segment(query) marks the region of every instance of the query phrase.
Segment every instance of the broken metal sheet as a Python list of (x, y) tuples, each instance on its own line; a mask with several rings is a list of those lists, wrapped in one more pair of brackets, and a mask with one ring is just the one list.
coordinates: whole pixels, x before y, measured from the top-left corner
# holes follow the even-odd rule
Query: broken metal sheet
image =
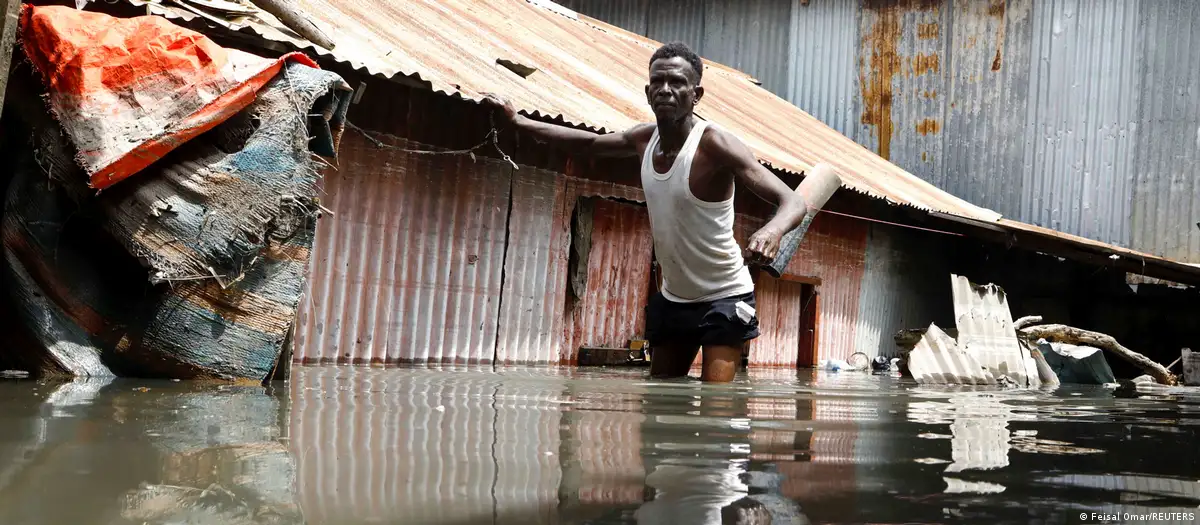
[(1189, 349), (1182, 349), (1182, 357), (1183, 383), (1188, 386), (1200, 386), (1200, 353), (1194, 352)]
[(1017, 338), (1006, 296), (1003, 289), (993, 284), (980, 285), (970, 282), (965, 276), (951, 275), (954, 313), (959, 335), (958, 340), (959, 347), (972, 356), (991, 371), (994, 376), (1006, 375), (1021, 387), (1036, 387), (1040, 385), (1036, 364), (1028, 352), (1022, 349)]
[(908, 367), (912, 375), (918, 383), (925, 384), (990, 385), (994, 385), (995, 381), (979, 361), (959, 348), (956, 342), (935, 324), (931, 324), (908, 357)]

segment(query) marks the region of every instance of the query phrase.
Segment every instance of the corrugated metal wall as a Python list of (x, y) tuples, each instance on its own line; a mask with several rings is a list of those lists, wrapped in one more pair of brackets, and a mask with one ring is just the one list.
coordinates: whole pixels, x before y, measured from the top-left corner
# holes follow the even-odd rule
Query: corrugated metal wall
[[(566, 3), (578, 11), (620, 25), (622, 20), (643, 20), (631, 13), (645, 5), (647, 24), (624, 27), (659, 40), (683, 38), (706, 57), (745, 70), (763, 82), (763, 86), (911, 172), (953, 194), (1015, 219), (1188, 262), (1200, 262), (1200, 197), (1194, 177), (1200, 145), (1200, 108), (1194, 71), (1200, 64), (1196, 4), (1187, 0), (946, 0), (936, 1), (878, 0), (765, 0), (748, 3), (688, 2), (607, 2), (599, 0), (573, 0)], [(762, 30), (741, 32), (742, 39), (725, 38), (746, 26)], [(776, 43), (777, 34), (788, 34), (782, 53)], [(718, 27), (716, 20), (733, 21)]]
[[(819, 303), (817, 325), (818, 339), (817, 354), (811, 363), (799, 362), (799, 366), (812, 366), (822, 359), (846, 359), (857, 350), (856, 333), (861, 325), (873, 326), (874, 319), (859, 319), (859, 302), (865, 267), (867, 228), (867, 222), (822, 213), (814, 220), (801, 245), (785, 270), (786, 276), (817, 281), (815, 302)], [(776, 346), (774, 351), (759, 358), (752, 349), (750, 360), (755, 364), (784, 363), (797, 358), (799, 338), (788, 355), (783, 347)], [(735, 220), (735, 239), (744, 247), (747, 238), (762, 224), (761, 220), (739, 214)], [(778, 307), (773, 305), (779, 298), (775, 290), (765, 289), (761, 280), (756, 286), (756, 292), (769, 299), (768, 312)], [(799, 304), (800, 298), (789, 292), (792, 301)], [(786, 307), (795, 309), (799, 317), (800, 305)], [(777, 337), (765, 331), (768, 340)]]
[(774, 92), (851, 139), (858, 136), (860, 108), (853, 94), (858, 88), (858, 70), (852, 67), (859, 52), (857, 3), (849, 1), (817, 1), (804, 6), (798, 5), (792, 10), (788, 55), (790, 63), (786, 92)]
[(947, 278), (950, 271), (943, 258), (932, 255), (946, 248), (937, 244), (938, 239), (891, 226), (872, 224), (869, 229), (859, 304), (855, 348), (873, 358), (878, 355), (894, 355), (897, 350), (893, 337), (898, 330), (909, 328), (924, 328), (934, 321), (940, 326), (954, 326), (950, 286)]
[(756, 300), (761, 336), (750, 343), (749, 364), (754, 366), (796, 367), (799, 350), (802, 302), (804, 298), (802, 283), (776, 279), (772, 278), (764, 273), (760, 273), (756, 283)]
[(567, 277), (566, 261), (570, 240), (569, 221), (571, 202), (566, 202), (565, 192), (566, 180), (552, 172), (527, 168), (513, 172), (512, 211), (509, 222), (509, 236), (505, 266), (505, 277), (501, 301), (499, 333), (496, 361), (503, 363), (532, 362), (559, 362), (564, 329), (563, 302)]
[[(1032, 56), (1036, 57), (1029, 84), (1029, 107), (1026, 119), (1027, 137), (1026, 164), (1032, 176), (1022, 190), (1022, 216), (1037, 224), (1117, 244), (1129, 245), (1130, 205), (1133, 178), (1137, 176), (1132, 163), (1137, 131), (1137, 113), (1140, 85), (1137, 65), (1142, 39), (1136, 23), (1141, 1), (1081, 2), (1077, 0), (1059, 0), (1038, 3), (1032, 16), (1033, 27)], [(1155, 41), (1168, 37), (1154, 34)]]
[(1132, 180), (1133, 190), (1131, 213), (1131, 244), (1142, 250), (1189, 262), (1200, 262), (1200, 229), (1195, 224), (1200, 221), (1200, 129), (1200, 23), (1200, 3), (1190, 0), (1142, 1), (1138, 25), (1154, 45), (1144, 45), (1144, 52), (1139, 61), (1141, 80)]
[(566, 350), (569, 361), (576, 361), (579, 347), (627, 348), (630, 339), (644, 335), (645, 319), (645, 307), (648, 303), (653, 246), (648, 213), (646, 207), (607, 200), (595, 199), (592, 208), (591, 248), (588, 261), (586, 289), (584, 296), (570, 306)]
[[(320, 220), (307, 292), (302, 300), (298, 322), (295, 358), (303, 362), (491, 361), (494, 355), (509, 200), (511, 168), (506, 164), (480, 158), (477, 162), (465, 156), (429, 156), (375, 147), (357, 134), (348, 134), (342, 141), (339, 159), (342, 170), (325, 174), (323, 200), (334, 213)], [(418, 144), (395, 138), (395, 147), (423, 148)]]
[(788, 89), (790, 61), (788, 51), (791, 28), (792, 4), (791, 0), (746, 0), (735, 2), (716, 0), (565, 0), (558, 3), (587, 15), (662, 42), (682, 40), (703, 56), (747, 73), (763, 82), (763, 86), (775, 93), (786, 93)]

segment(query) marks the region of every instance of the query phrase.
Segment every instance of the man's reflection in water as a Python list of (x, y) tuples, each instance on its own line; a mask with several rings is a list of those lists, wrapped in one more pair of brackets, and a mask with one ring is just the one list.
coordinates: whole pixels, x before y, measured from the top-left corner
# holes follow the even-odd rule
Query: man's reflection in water
[(753, 413), (749, 405), (755, 402), (739, 392), (713, 393), (698, 388), (690, 403), (680, 403), (680, 397), (647, 397), (643, 408), (648, 414), (643, 424), (643, 456), (648, 474), (645, 480), (649, 499), (635, 513), (638, 524), (739, 524), (750, 525), (788, 523), (804, 523), (798, 505), (779, 494), (779, 476), (767, 472), (751, 471), (751, 456), (757, 440), (752, 438), (750, 419)]

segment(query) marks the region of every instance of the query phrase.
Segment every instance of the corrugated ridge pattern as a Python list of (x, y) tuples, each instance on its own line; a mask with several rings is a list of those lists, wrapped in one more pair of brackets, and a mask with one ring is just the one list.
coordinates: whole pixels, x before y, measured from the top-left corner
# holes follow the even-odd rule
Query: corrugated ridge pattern
[(291, 448), (296, 458), (300, 500), (306, 519), (315, 523), (346, 523), (401, 516), (414, 523), (502, 523), (506, 514), (517, 511), (527, 521), (530, 509), (539, 509), (540, 523), (552, 523), (561, 476), (558, 459), (545, 453), (558, 453), (560, 418), (553, 388), (510, 392), (495, 378), (462, 375), (414, 375), (412, 371), (297, 367), (292, 382)]
[(563, 305), (567, 275), (566, 261), (570, 242), (570, 209), (574, 201), (566, 201), (565, 193), (566, 179), (553, 172), (523, 167), (513, 174), (512, 211), (508, 226), (509, 232), (496, 359), (500, 363), (541, 362), (558, 363), (562, 356), (561, 349), (564, 330)]
[(790, 60), (788, 91), (775, 93), (785, 97), (792, 103), (848, 137), (858, 139), (860, 110), (857, 101), (856, 58), (859, 52), (858, 23), (858, 2), (838, 1), (818, 1), (802, 5), (799, 0), (793, 0), (791, 32), (788, 56)]
[(873, 358), (878, 355), (892, 356), (898, 350), (892, 337), (900, 329), (928, 326), (931, 321), (943, 326), (953, 326), (953, 314), (949, 286), (945, 279), (950, 271), (943, 258), (919, 256), (942, 249), (934, 240), (895, 227), (873, 224), (869, 228), (857, 320), (855, 348)]
[[(938, 134), (943, 141), (942, 158), (931, 158), (929, 162), (939, 164), (931, 174), (939, 177), (931, 180), (941, 188), (972, 202), (984, 203), (1007, 217), (1020, 215), (1023, 182), (1027, 174), (1024, 154), (1029, 141), (1023, 140), (1029, 91), (1032, 0), (955, 1), (948, 9), (950, 26), (941, 30), (946, 50), (941, 63), (947, 89), (936, 97), (945, 116)], [(907, 133), (919, 132), (910, 128)]]
[(1145, 55), (1141, 62), (1141, 105), (1139, 110), (1133, 178), (1132, 227), (1130, 243), (1133, 248), (1176, 260), (1196, 263), (1200, 261), (1200, 203), (1200, 119), (1200, 4), (1189, 0), (1144, 1), (1139, 27), (1154, 43), (1145, 47)]
[(1025, 164), (1030, 177), (1022, 186), (1022, 206), (1020, 218), (1042, 226), (1128, 247), (1134, 148), (1138, 131), (1136, 115), (1142, 89), (1138, 84), (1138, 62), (1144, 43), (1136, 25), (1140, 1), (1080, 2), (1076, 0), (1051, 0), (1034, 6), (1031, 54), (1038, 61), (1031, 71), (1026, 132)]
[(973, 283), (965, 276), (951, 275), (951, 281), (955, 321), (958, 332), (957, 341), (958, 347), (990, 370), (992, 375), (1005, 374), (1022, 386), (1029, 380), (1036, 386), (1038, 377), (1036, 371), (1030, 374), (1023, 359), (1025, 353), (1019, 345), (1013, 325), (1013, 320), (1006, 296), (1002, 289), (992, 284), (980, 285)]
[[(454, 156), (430, 156), (377, 148), (355, 134), (350, 134), (341, 142), (340, 165), (355, 168), (327, 174), (324, 180), (325, 203), (334, 213), (319, 224), (306, 299), (302, 300), (295, 357), (302, 362), (492, 361), (494, 354), (511, 167), (495, 161)], [(419, 144), (396, 138), (395, 147), (429, 149)]]
[(636, 336), (644, 335), (645, 319), (645, 307), (648, 303), (651, 262), (653, 247), (648, 211), (645, 207), (600, 199), (593, 202), (591, 245), (588, 263), (586, 292), (568, 314), (571, 318), (568, 324), (571, 331), (566, 338), (569, 345), (565, 350), (569, 361), (575, 362), (580, 346), (618, 348), (627, 347), (628, 341)]
[(698, 53), (703, 54), (702, 47), (705, 34), (705, 20), (707, 13), (705, 6), (707, 0), (652, 0), (648, 5), (648, 24), (646, 32), (642, 34), (658, 42), (682, 41), (687, 43)]
[(710, 0), (705, 3), (703, 42), (700, 46), (702, 56), (746, 73), (761, 82), (762, 87), (773, 93), (786, 94), (789, 82), (789, 47), (792, 0), (744, 0), (737, 2)]
[[(556, 2), (577, 12), (600, 20), (640, 35), (647, 35), (649, 24), (651, 0), (564, 0)], [(660, 3), (662, 0), (657, 0), (653, 3)]]
[[(859, 299), (864, 273), (864, 265), (867, 247), (867, 223), (828, 214), (819, 214), (812, 223), (804, 239), (785, 271), (788, 276), (821, 280), (816, 289), (819, 312), (817, 321), (818, 345), (813, 363), (798, 363), (799, 367), (814, 365), (822, 359), (846, 359), (856, 351), (856, 331), (858, 327)], [(735, 239), (743, 247), (748, 238), (763, 223), (760, 219), (740, 214), (735, 217)], [(769, 352), (763, 362), (772, 362), (780, 358), (778, 349), (773, 357)], [(758, 362), (752, 350), (750, 358), (753, 364)], [(792, 359), (796, 359), (798, 352), (793, 352)], [(763, 289), (756, 284), (756, 291)]]
[(640, 504), (644, 499), (644, 482), (646, 475), (641, 448), (644, 439), (641, 430), (647, 417), (641, 413), (610, 410), (575, 410), (567, 416), (572, 434), (568, 447), (569, 453), (577, 460), (575, 468), (579, 468), (579, 475), (573, 478), (579, 486), (564, 485), (564, 489), (583, 503), (600, 504)]
[(750, 343), (749, 366), (796, 367), (799, 353), (803, 284), (795, 282), (775, 279), (761, 272), (756, 283), (756, 300), (761, 336)]

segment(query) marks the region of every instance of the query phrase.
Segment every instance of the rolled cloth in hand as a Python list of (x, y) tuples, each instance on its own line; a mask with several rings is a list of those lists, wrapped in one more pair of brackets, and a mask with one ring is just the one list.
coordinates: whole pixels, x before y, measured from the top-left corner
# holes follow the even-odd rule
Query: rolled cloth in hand
[(781, 240), (779, 252), (773, 261), (763, 269), (772, 277), (780, 278), (799, 246), (813, 219), (823, 206), (841, 185), (842, 181), (829, 164), (819, 164), (812, 168), (795, 190), (802, 198), (806, 206), (806, 213), (800, 225), (795, 229), (784, 235)]

